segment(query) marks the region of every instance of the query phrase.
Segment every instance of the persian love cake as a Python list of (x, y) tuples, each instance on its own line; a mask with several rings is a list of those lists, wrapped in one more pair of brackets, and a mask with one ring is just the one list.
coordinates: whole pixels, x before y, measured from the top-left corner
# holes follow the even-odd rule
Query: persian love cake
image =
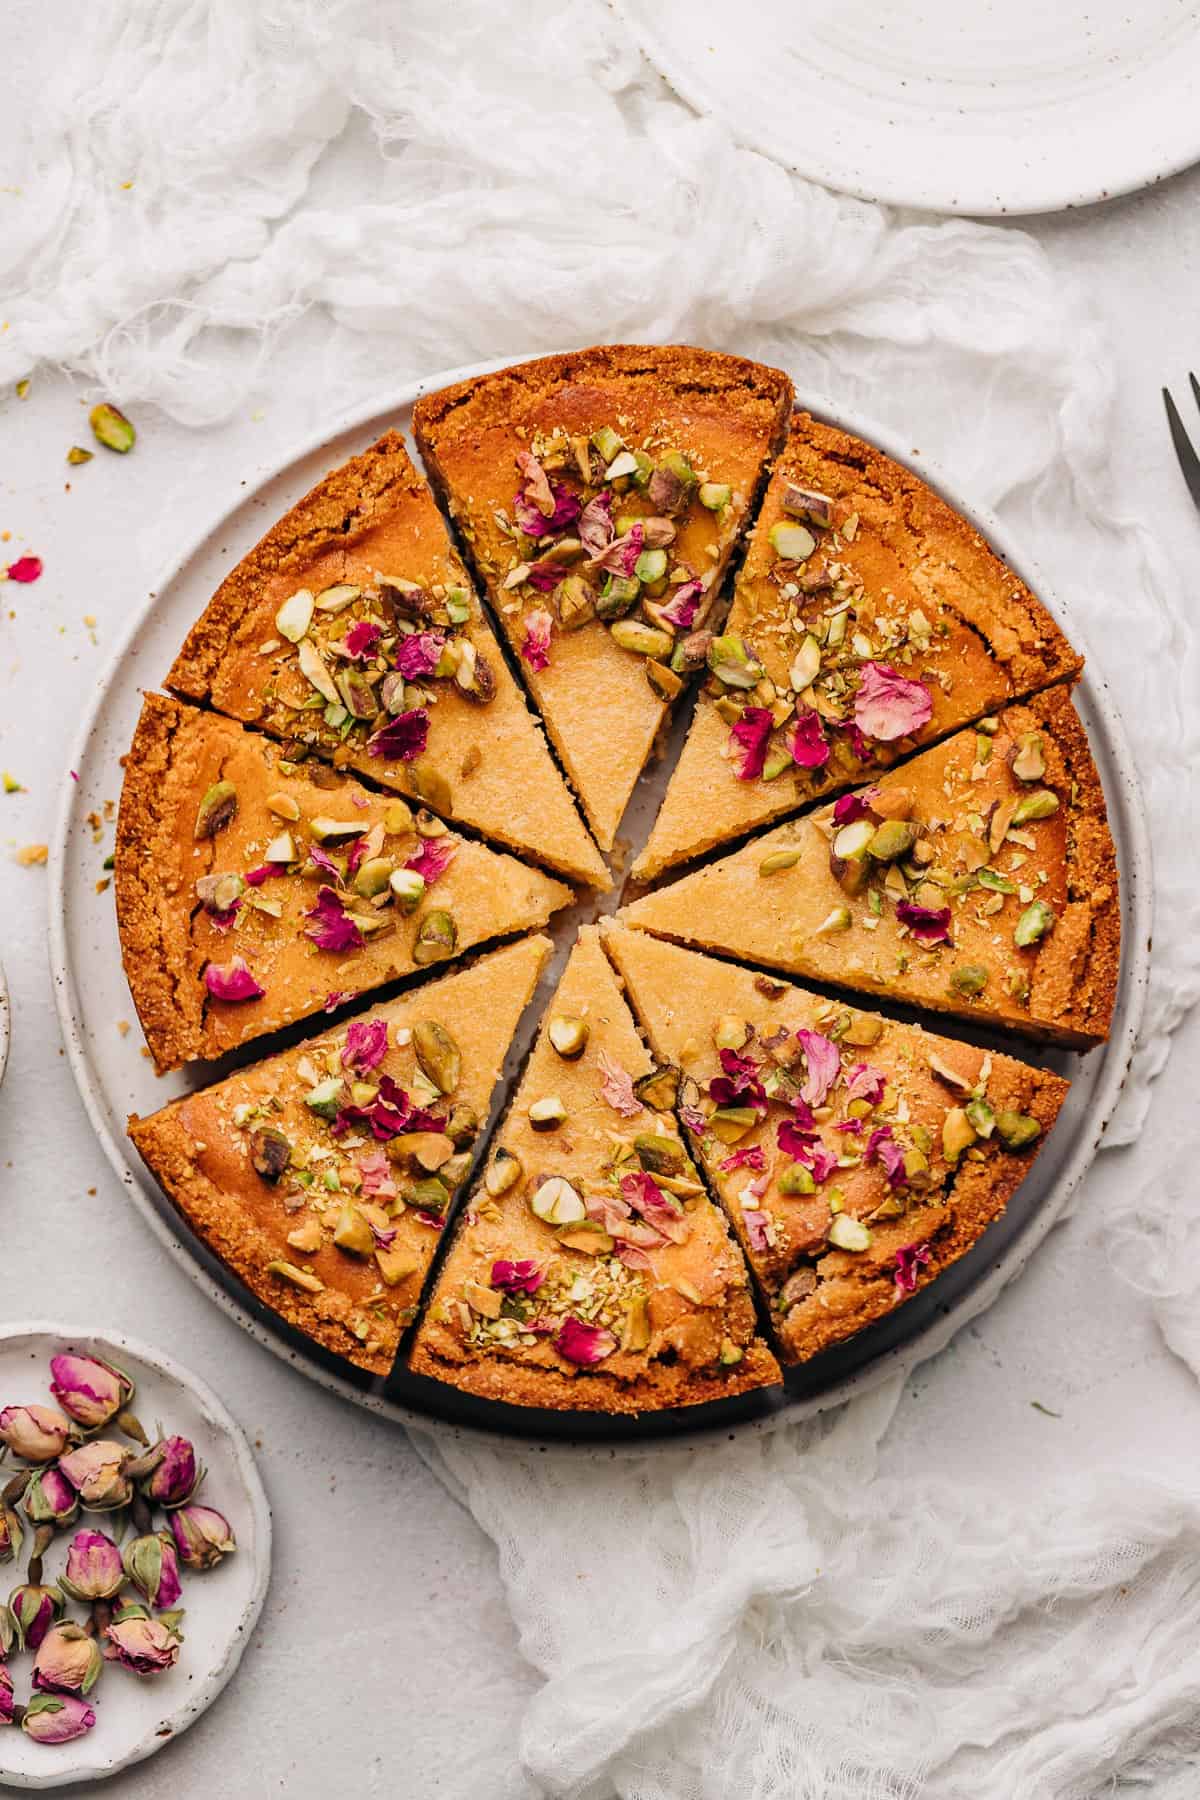
[(389, 1371), (402, 1330), (411, 1321), (447, 1212), (466, 1172), (515, 1028), (551, 949), (548, 939), (529, 937), (283, 1053), (129, 1124), (130, 1136), (159, 1184), (206, 1245), (262, 1303), (324, 1348), (377, 1375)]
[(471, 1195), (411, 1350), (411, 1368), (475, 1394), (520, 1405), (624, 1413), (714, 1400), (779, 1380), (778, 1365), (757, 1334), (746, 1267), (722, 1217), (707, 1196), (673, 1118), (674, 1085), (653, 1080), (651, 1063), (592, 925), (581, 932), (481, 1181)]
[(659, 1080), (678, 1082), (680, 1116), (738, 1234), (767, 1302), (785, 1362), (802, 1362), (843, 1341), (892, 1310), (971, 1248), (1006, 1207), (1061, 1108), (1068, 1084), (1055, 1074), (952, 1041), (614, 925), (603, 937), (660, 1064)]
[(413, 426), (426, 468), (461, 533), (601, 847), (609, 850), (631, 792), (686, 674), (703, 663), (706, 625), (714, 618), (722, 576), (785, 428), (793, 391), (786, 375), (743, 359), (694, 348), (607, 346), (535, 361), (459, 384), (419, 400)]
[(398, 977), (452, 958), (476, 944), (541, 925), (572, 898), (570, 889), (539, 871), (452, 832), (441, 819), (396, 797), (374, 793), (322, 764), (295, 763), (280, 744), (222, 717), (149, 694), (126, 762), (115, 853), (117, 918), (126, 974), (149, 1049), (160, 1072), (231, 1048)]
[(415, 470), (398, 433), (388, 433), (366, 452), (331, 473), (287, 514), (229, 574), (189, 634), (167, 680), (174, 691), (283, 739), (290, 761), (319, 757), (357, 771), (577, 880), (604, 888), (609, 877), (484, 616), (425, 480)]
[(787, 972), (1084, 1049), (1106, 1039), (1116, 992), (1121, 946), (1117, 869), (1100, 780), (1070, 694), (1060, 686), (985, 719), (835, 803), (762, 835), (735, 852), (634, 902), (621, 915), (631, 926)]
[(727, 623), (705, 650), (708, 678), (661, 811), (633, 872), (641, 880), (822, 796), (869, 779), (913, 747), (933, 741), (1010, 701), (1077, 674), (1083, 664), (1043, 606), (970, 525), (915, 475), (870, 445), (800, 413), (778, 462), (750, 537)]

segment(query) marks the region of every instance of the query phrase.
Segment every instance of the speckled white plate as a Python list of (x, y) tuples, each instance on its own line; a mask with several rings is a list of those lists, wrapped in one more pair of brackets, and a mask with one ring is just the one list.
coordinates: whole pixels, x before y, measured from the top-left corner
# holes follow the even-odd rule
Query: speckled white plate
[[(163, 1244), (208, 1294), (271, 1351), (338, 1393), (401, 1423), (427, 1423), (431, 1416), (464, 1431), (482, 1427), (539, 1439), (665, 1436), (765, 1423), (831, 1407), (944, 1346), (956, 1330), (990, 1303), (1040, 1242), (1087, 1171), (1128, 1069), (1144, 1003), (1152, 906), (1150, 855), (1133, 761), (1111, 700), (1099, 676), (1088, 671), (1075, 693), (1104, 785), (1122, 878), (1123, 946), (1120, 982), (1110, 1042), (1083, 1058), (1054, 1053), (1046, 1060), (1072, 1076), (1072, 1089), (1054, 1130), (1006, 1213), (971, 1252), (910, 1301), (847, 1345), (788, 1377), (788, 1389), (630, 1421), (526, 1411), (476, 1402), (444, 1384), (401, 1374), (373, 1383), (295, 1336), (232, 1280), (180, 1218), (134, 1154), (124, 1131), (128, 1114), (153, 1112), (173, 1096), (214, 1077), (200, 1064), (160, 1080), (153, 1075), (136, 1026), (122, 1037), (118, 1022), (136, 1019), (121, 964), (111, 889), (99, 895), (89, 814), (120, 794), (120, 761), (131, 741), (145, 688), (160, 684), (189, 628), (231, 565), (329, 468), (362, 449), (388, 426), (407, 431), (417, 395), (504, 364), (498, 361), (438, 374), (352, 417), (335, 433), (301, 446), (286, 463), (242, 487), (234, 477), (229, 504), (204, 537), (184, 550), (139, 609), (131, 596), (131, 625), (97, 691), (70, 758), (79, 780), (66, 783), (50, 864), (51, 964), (64, 1040), (81, 1097), (113, 1168)], [(1045, 600), (1077, 647), (1086, 651), (1067, 612), (991, 516), (974, 508), (922, 458), (917, 471), (978, 527)], [(681, 711), (665, 760), (643, 778), (621, 829), (637, 843), (645, 838), (687, 723)], [(901, 462), (913, 461), (905, 441), (818, 395), (805, 393), (798, 405), (873, 442)], [(582, 907), (551, 922), (559, 950), (548, 974), (558, 973)], [(614, 911), (620, 895), (603, 897), (598, 910)], [(510, 1072), (525, 1043), (515, 1043)]]
[[(192, 1439), (208, 1472), (196, 1498), (221, 1510), (233, 1528), (238, 1549), (214, 1569), (194, 1576), (183, 1570), (184, 1645), (177, 1666), (159, 1676), (139, 1678), (109, 1663), (88, 1698), (98, 1717), (95, 1727), (81, 1738), (60, 1746), (38, 1745), (17, 1729), (0, 1730), (0, 1785), (45, 1789), (109, 1776), (163, 1749), (215, 1700), (235, 1672), (261, 1610), (270, 1576), (271, 1513), (248, 1443), (242, 1431), (207, 1385), (166, 1355), (122, 1334), (38, 1322), (0, 1326), (0, 1403), (49, 1402), (49, 1357), (67, 1349), (97, 1356), (122, 1368), (137, 1383), (133, 1409), (151, 1437), (158, 1426)], [(82, 1513), (78, 1523), (59, 1535), (45, 1559), (46, 1579), (55, 1580), (65, 1563), (66, 1546), (77, 1528), (107, 1529), (107, 1514)], [(28, 1700), (31, 1658), (14, 1652), (9, 1664), (18, 1701)], [(5, 1594), (24, 1578), (24, 1560), (3, 1566)], [(83, 1608), (71, 1604), (68, 1614), (82, 1620)], [(0, 1464), (4, 1480), (17, 1464)]]
[(907, 0), (758, 0), (749, 11), (726, 0), (611, 0), (648, 58), (690, 106), (723, 119), (739, 141), (826, 185), (864, 198), (941, 211), (979, 215), (1024, 214), (1084, 205), (1150, 185), (1200, 159), (1200, 6), (1188, 0)]
[(5, 972), (2, 964), (0, 964), (0, 1082), (2, 1084), (7, 1067), (11, 1037), (11, 1002)]

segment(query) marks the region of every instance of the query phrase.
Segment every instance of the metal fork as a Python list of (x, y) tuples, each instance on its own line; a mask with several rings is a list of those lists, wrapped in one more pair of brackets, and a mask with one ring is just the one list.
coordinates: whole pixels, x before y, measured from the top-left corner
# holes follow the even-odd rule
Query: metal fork
[[(1163, 387), (1162, 393), (1172, 439), (1179, 463), (1194, 503), (1200, 510), (1200, 459), (1187, 433), (1169, 389)], [(1194, 373), (1189, 372), (1189, 381), (1193, 397), (1200, 410), (1200, 383)]]

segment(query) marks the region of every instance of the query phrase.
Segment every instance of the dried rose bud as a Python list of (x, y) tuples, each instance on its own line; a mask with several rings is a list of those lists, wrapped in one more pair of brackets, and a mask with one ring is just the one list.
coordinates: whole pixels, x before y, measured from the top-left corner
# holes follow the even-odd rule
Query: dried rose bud
[(50, 1628), (62, 1615), (64, 1602), (57, 1588), (26, 1584), (14, 1590), (9, 1598), (8, 1609), (14, 1629), (18, 1650), (36, 1650)]
[(134, 1394), (134, 1384), (122, 1371), (95, 1358), (73, 1354), (61, 1354), (51, 1358), (50, 1365), (53, 1377), (50, 1391), (66, 1413), (86, 1430), (94, 1430), (108, 1423), (128, 1404)]
[(15, 1702), (11, 1677), (4, 1665), (0, 1662), (0, 1726), (11, 1724), (13, 1720)]
[(10, 1507), (0, 1506), (0, 1564), (12, 1560), (19, 1554), (24, 1534), (17, 1514)]
[(195, 1492), (205, 1473), (203, 1465), (198, 1462), (192, 1443), (181, 1435), (159, 1440), (134, 1466), (133, 1472), (143, 1493), (150, 1499), (168, 1510), (184, 1505)]
[(131, 1541), (123, 1550), (123, 1563), (125, 1571), (148, 1604), (156, 1609), (174, 1607), (181, 1595), (177, 1553), (169, 1534), (164, 1532), (139, 1537)]
[(127, 1447), (113, 1441), (97, 1440), (82, 1445), (60, 1459), (59, 1467), (75, 1489), (83, 1506), (88, 1510), (101, 1511), (112, 1510), (127, 1504), (132, 1496), (132, 1484), (124, 1472), (132, 1456)]
[(58, 1467), (53, 1466), (40, 1469), (33, 1475), (26, 1488), (22, 1504), (27, 1516), (32, 1523), (63, 1525), (70, 1523), (77, 1514), (79, 1502), (74, 1489)]
[(12, 1616), (7, 1605), (0, 1605), (0, 1668), (11, 1652), (16, 1641), (16, 1631)]
[(56, 1409), (37, 1405), (22, 1406), (16, 1405), (0, 1409), (0, 1439), (13, 1453), (29, 1462), (42, 1464), (53, 1461), (66, 1449), (71, 1430), (71, 1421)]
[(73, 1695), (40, 1693), (34, 1696), (25, 1709), (20, 1728), (32, 1739), (40, 1743), (57, 1745), (76, 1739), (95, 1726), (96, 1714), (86, 1701)]
[(210, 1569), (236, 1548), (233, 1532), (227, 1520), (216, 1509), (190, 1503), (172, 1514), (170, 1524), (179, 1558), (185, 1567), (198, 1570)]
[(102, 1662), (100, 1651), (94, 1639), (75, 1622), (68, 1621), (50, 1628), (38, 1649), (34, 1659), (33, 1688), (43, 1692), (74, 1694), (87, 1694), (101, 1674)]
[(85, 1529), (76, 1533), (69, 1546), (65, 1573), (60, 1578), (60, 1585), (70, 1597), (85, 1603), (100, 1599), (110, 1599), (119, 1591), (125, 1580), (125, 1572), (119, 1547), (104, 1533)]
[(104, 1657), (138, 1674), (154, 1674), (170, 1668), (177, 1662), (182, 1640), (172, 1625), (151, 1618), (144, 1607), (132, 1605), (122, 1609), (106, 1629)]

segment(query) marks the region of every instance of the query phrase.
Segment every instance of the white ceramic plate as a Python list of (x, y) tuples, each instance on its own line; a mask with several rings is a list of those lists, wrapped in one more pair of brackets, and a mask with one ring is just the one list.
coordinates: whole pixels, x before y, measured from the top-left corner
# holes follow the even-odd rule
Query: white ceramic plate
[(1200, 6), (1189, 0), (911, 0), (761, 0), (749, 11), (726, 0), (611, 0), (651, 62), (695, 110), (722, 118), (739, 141), (830, 187), (872, 200), (973, 215), (1023, 214), (1084, 205), (1143, 187), (1200, 160)]
[[(208, 1472), (196, 1498), (221, 1510), (233, 1528), (238, 1549), (214, 1569), (194, 1576), (183, 1570), (184, 1644), (177, 1666), (159, 1676), (140, 1678), (108, 1663), (89, 1699), (97, 1715), (97, 1725), (83, 1737), (58, 1747), (35, 1744), (17, 1729), (0, 1730), (0, 1783), (22, 1788), (47, 1788), (108, 1776), (164, 1748), (211, 1704), (234, 1674), (258, 1618), (269, 1581), (272, 1515), (245, 1435), (207, 1385), (165, 1355), (119, 1333), (82, 1330), (41, 1322), (0, 1327), (0, 1403), (49, 1403), (49, 1357), (67, 1349), (95, 1355), (122, 1368), (137, 1383), (133, 1409), (152, 1438), (157, 1427), (191, 1438)], [(70, 1537), (80, 1528), (107, 1530), (106, 1515), (85, 1513), (55, 1541), (45, 1560), (46, 1578), (53, 1581), (61, 1571)], [(28, 1699), (31, 1657), (14, 1653), (9, 1665), (18, 1700)], [(29, 1537), (21, 1561), (4, 1566), (5, 1593), (23, 1580)], [(71, 1605), (69, 1615), (82, 1619), (83, 1608)]]
[[(144, 689), (160, 683), (187, 631), (230, 566), (256, 542), (264, 530), (332, 466), (365, 447), (386, 427), (407, 430), (417, 394), (501, 365), (495, 362), (440, 374), (349, 420), (337, 434), (303, 446), (291, 460), (234, 499), (209, 532), (162, 575), (103, 678), (70, 759), (79, 781), (66, 783), (50, 866), (51, 963), (65, 1043), (79, 1091), (110, 1162), (161, 1241), (205, 1291), (270, 1350), (343, 1395), (403, 1423), (426, 1422), (429, 1416), (536, 1436), (692, 1432), (717, 1422), (692, 1410), (628, 1423), (473, 1406), (449, 1386), (408, 1377), (370, 1384), (292, 1336), (230, 1279), (179, 1218), (132, 1151), (123, 1127), (131, 1110), (144, 1115), (213, 1074), (199, 1067), (158, 1080), (143, 1055), (137, 1026), (122, 1038), (117, 1021), (135, 1019), (120, 960), (111, 890), (98, 896), (88, 814), (120, 793), (120, 760), (131, 740)], [(1121, 725), (1100, 679), (1088, 674), (1076, 694), (1102, 777), (1122, 874), (1124, 948), (1118, 998), (1109, 1045), (1079, 1060), (1062, 1053), (1046, 1059), (1072, 1075), (1073, 1088), (1053, 1132), (1005, 1216), (973, 1251), (880, 1325), (789, 1380), (789, 1393), (755, 1400), (760, 1412), (809, 1412), (837, 1404), (907, 1363), (934, 1352), (998, 1293), (1041, 1240), (1089, 1166), (1129, 1065), (1145, 999), (1151, 910), (1151, 864), (1136, 779)], [(1043, 596), (1079, 649), (1078, 633), (1027, 561), (1013, 555), (996, 520), (974, 509), (921, 459), (919, 472), (974, 523)], [(875, 424), (806, 393), (799, 405), (875, 443), (900, 461), (909, 460), (903, 444)], [(660, 801), (672, 754), (640, 786), (622, 829), (640, 842)], [(580, 912), (576, 910), (551, 925), (562, 955)], [(678, 744), (687, 725), (681, 715), (672, 740)], [(610, 893), (600, 907), (612, 911), (620, 897)]]
[(11, 1002), (3, 965), (0, 963), (0, 1082), (2, 1084), (7, 1067), (11, 1036)]

